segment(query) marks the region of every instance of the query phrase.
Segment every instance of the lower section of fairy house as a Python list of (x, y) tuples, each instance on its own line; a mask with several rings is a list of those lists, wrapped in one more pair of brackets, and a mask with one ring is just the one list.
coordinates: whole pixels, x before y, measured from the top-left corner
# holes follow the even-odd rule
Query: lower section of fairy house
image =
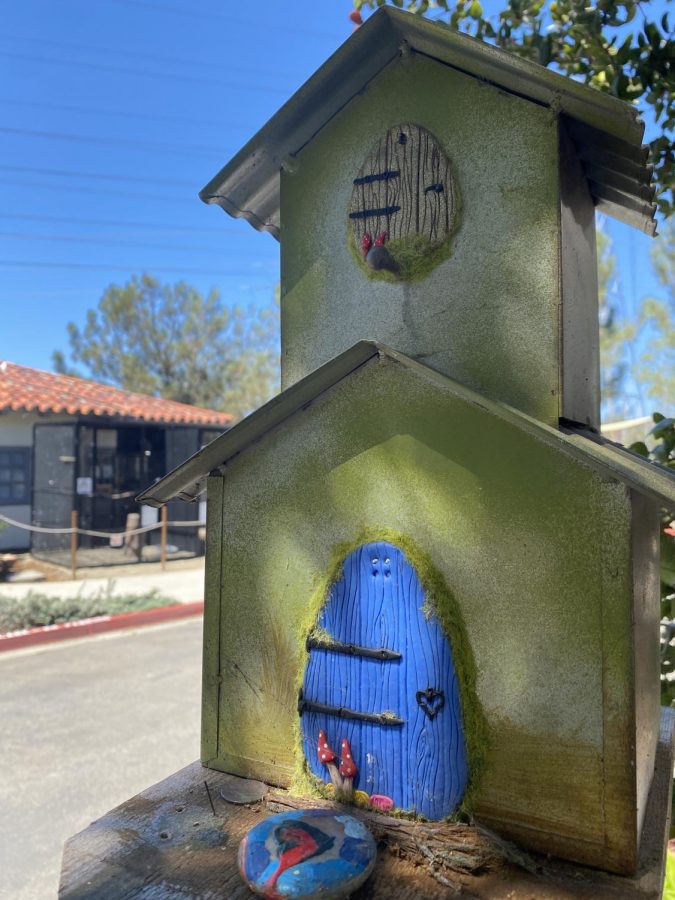
[[(361, 367), (210, 476), (202, 760), (208, 766), (307, 791), (332, 780), (316, 755), (319, 729), (335, 751), (347, 737), (358, 771), (353, 787), (368, 794), (387, 794), (397, 807), (437, 818), (471, 807), (479, 819), (530, 847), (620, 872), (633, 871), (658, 734), (658, 586), (652, 577), (656, 540), (654, 506), (621, 484), (446, 389), (439, 378), (420, 383), (395, 365), (374, 362)], [(334, 712), (357, 705), (367, 718), (355, 721)], [(357, 648), (390, 651), (390, 658), (364, 657)], [(358, 650), (350, 654), (329, 644), (351, 645)]]

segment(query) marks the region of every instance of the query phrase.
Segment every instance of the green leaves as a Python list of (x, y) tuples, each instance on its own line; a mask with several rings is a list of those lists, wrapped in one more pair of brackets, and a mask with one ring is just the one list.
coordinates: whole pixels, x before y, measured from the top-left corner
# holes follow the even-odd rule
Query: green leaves
[[(650, 13), (657, 5), (656, 0), (562, 0), (504, 0), (504, 6), (498, 13), (486, 17), (480, 0), (388, 0), (395, 6), (420, 14), (440, 10), (444, 19), (454, 29), (491, 42), (520, 56), (556, 70), (628, 102), (639, 102), (642, 110), (651, 111), (660, 134), (650, 142), (658, 209), (665, 218), (673, 212), (673, 190), (675, 183), (675, 144), (672, 133), (675, 122), (675, 84), (673, 43), (670, 38), (668, 13), (650, 19)], [(385, 5), (386, 0), (353, 0), (357, 8), (373, 8)]]
[(652, 457), (665, 466), (675, 469), (675, 418), (667, 418), (658, 413), (653, 416), (656, 423), (649, 433), (660, 442), (655, 446), (651, 452)]
[[(663, 527), (660, 540), (661, 556), (661, 705), (671, 706), (675, 700), (675, 594), (672, 589), (675, 585), (675, 537), (664, 529), (675, 511), (663, 511), (662, 520)], [(634, 452), (652, 459), (669, 468), (675, 469), (675, 418), (665, 416), (659, 412), (654, 412), (652, 418), (655, 423), (649, 434), (659, 442), (650, 451), (644, 441), (632, 444), (629, 449)]]
[(111, 615), (175, 605), (178, 601), (162, 597), (156, 589), (144, 593), (119, 595), (114, 593), (111, 580), (109, 587), (100, 589), (92, 595), (83, 596), (81, 591), (74, 597), (55, 597), (31, 591), (25, 596), (20, 598), (0, 595), (0, 633), (5, 633), (20, 629), (52, 625), (103, 615)]
[(675, 418), (666, 416), (656, 411), (652, 417), (655, 423), (648, 434), (658, 442), (650, 451), (644, 442), (638, 442), (631, 445), (629, 449), (634, 452), (654, 460), (669, 468), (675, 469)]

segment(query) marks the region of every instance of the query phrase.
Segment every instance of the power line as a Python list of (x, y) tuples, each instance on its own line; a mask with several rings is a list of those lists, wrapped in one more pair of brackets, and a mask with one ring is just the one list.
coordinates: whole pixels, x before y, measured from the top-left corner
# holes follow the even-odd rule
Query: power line
[(32, 182), (18, 181), (12, 178), (0, 178), (0, 183), (8, 184), (17, 187), (25, 187), (43, 190), (66, 191), (70, 193), (83, 193), (101, 196), (106, 194), (125, 198), (151, 200), (157, 202), (184, 203), (190, 202), (196, 206), (197, 196), (196, 191), (194, 196), (176, 197), (143, 193), (119, 191), (111, 189), (63, 185), (44, 184)]
[(193, 253), (211, 250), (215, 252), (222, 249), (222, 247), (188, 246), (176, 244), (160, 244), (149, 242), (142, 242), (127, 240), (120, 240), (82, 235), (54, 235), (30, 234), (19, 232), (0, 232), (0, 240), (38, 242), (56, 242), (92, 244), (106, 246), (120, 246), (161, 250), (173, 252), (188, 252)]
[[(51, 216), (16, 213), (0, 213), (0, 219), (14, 219), (28, 221), (39, 221), (83, 225), (130, 228), (146, 228), (156, 231), (165, 231), (186, 233), (195, 232), (213, 233), (215, 227), (200, 227), (168, 225), (149, 222), (132, 222), (120, 220), (104, 220), (75, 218), (71, 217)], [(219, 232), (242, 233), (241, 229), (225, 226), (216, 228)]]
[(193, 147), (183, 147), (169, 144), (130, 140), (121, 140), (116, 138), (100, 137), (91, 137), (86, 135), (7, 127), (0, 127), (0, 133), (27, 136), (92, 144), (102, 144), (108, 146), (118, 146), (133, 149), (151, 150), (155, 152), (167, 152), (191, 155), (204, 155), (223, 154), (222, 148)]
[[(156, 12), (167, 12), (173, 14), (186, 15), (192, 18), (202, 18), (227, 22), (231, 25), (260, 28), (258, 24), (246, 19), (239, 19), (219, 13), (208, 13), (192, 9), (184, 9), (177, 7), (154, 4), (140, 0), (107, 0), (110, 2), (128, 6), (148, 8)], [(292, 27), (279, 26), (275, 24), (273, 28), (275, 32), (315, 38), (326, 38), (335, 39), (335, 35), (324, 32), (314, 32)]]
[[(230, 72), (250, 76), (250, 69), (245, 69), (228, 66), (221, 61), (217, 62), (211, 62), (193, 58), (181, 58), (161, 56), (147, 53), (145, 48), (137, 50), (125, 50), (118, 47), (107, 47), (99, 45), (85, 44), (70, 41), (54, 40), (41, 37), (0, 34), (0, 40), (5, 40), (11, 42), (19, 41), (29, 43), (47, 44), (53, 46), (78, 49), (91, 53), (105, 54), (117, 57), (124, 57), (151, 62), (165, 63), (172, 65), (187, 66), (190, 70), (196, 67), (213, 69), (219, 72)], [(257, 74), (268, 75), (275, 78), (289, 76), (288, 72), (265, 70), (261, 69), (256, 65), (255, 70)]]
[(188, 275), (205, 275), (221, 277), (263, 278), (268, 279), (274, 277), (249, 271), (239, 270), (213, 270), (197, 268), (156, 266), (145, 264), (139, 267), (138, 262), (132, 265), (116, 264), (50, 263), (40, 262), (7, 260), (0, 259), (0, 267), (13, 267), (29, 269), (56, 269), (75, 270), (108, 271), (112, 270), (137, 271), (141, 269), (145, 272), (161, 271)]
[[(204, 120), (186, 119), (177, 117), (156, 115), (148, 113), (136, 113), (92, 107), (19, 100), (0, 97), (0, 103), (22, 107), (26, 107), (65, 111), (93, 115), (135, 119), (145, 121), (154, 121), (175, 124), (214, 128), (214, 120)], [(218, 128), (239, 129), (254, 132), (259, 126), (253, 126), (241, 123), (225, 122), (218, 122)]]
[(182, 76), (139, 69), (134, 69), (68, 59), (69, 60), (19, 54), (3, 51), (3, 57), (23, 61), (41, 64), (59, 65), (97, 70), (130, 76), (130, 75), (151, 78), (157, 78), (163, 81), (174, 81), (212, 86), (237, 90), (288, 96), (291, 91), (268, 86), (256, 85), (249, 82), (239, 83), (188, 76)]
[(52, 175), (60, 177), (87, 178), (103, 181), (127, 182), (135, 182), (145, 184), (156, 184), (166, 186), (186, 187), (196, 190), (196, 182), (170, 180), (141, 176), (120, 176), (102, 173), (82, 172), (77, 172), (59, 169), (37, 168), (4, 164), (0, 164), (0, 170), (22, 172), (44, 175)]

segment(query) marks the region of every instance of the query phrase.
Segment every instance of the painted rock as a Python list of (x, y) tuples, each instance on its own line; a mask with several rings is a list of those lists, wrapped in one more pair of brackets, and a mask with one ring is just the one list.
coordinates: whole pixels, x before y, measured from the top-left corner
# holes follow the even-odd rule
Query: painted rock
[(264, 820), (249, 831), (240, 844), (238, 858), (239, 870), (244, 880), (253, 892), (269, 898), (320, 898), (325, 899), (347, 897), (365, 881), (374, 867), (376, 856), (376, 845), (373, 837), (364, 825), (354, 817), (329, 809), (309, 809), (278, 814)]

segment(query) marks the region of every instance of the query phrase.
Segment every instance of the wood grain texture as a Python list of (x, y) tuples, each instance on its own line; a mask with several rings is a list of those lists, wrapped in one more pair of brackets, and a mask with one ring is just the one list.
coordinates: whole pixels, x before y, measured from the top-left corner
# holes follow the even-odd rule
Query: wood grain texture
[[(438, 867), (452, 873), (477, 873), (506, 859), (530, 871), (536, 871), (537, 866), (533, 859), (514, 845), (508, 843), (486, 829), (465, 823), (445, 822), (431, 823), (398, 818), (370, 810), (344, 806), (345, 811), (364, 822), (378, 841), (421, 863), (436, 858)], [(308, 799), (291, 796), (284, 792), (270, 792), (266, 798), (266, 804), (272, 812), (281, 812), (288, 809), (334, 808), (336, 804), (324, 800)]]
[[(370, 794), (382, 794), (393, 799), (395, 806), (436, 820), (450, 814), (460, 802), (467, 784), (468, 772), (458, 686), (451, 647), (435, 616), (425, 610), (425, 595), (416, 573), (400, 549), (382, 541), (364, 545), (345, 559), (342, 578), (336, 582), (317, 622), (317, 633), (336, 641), (370, 647), (385, 647), (400, 654), (400, 658), (383, 660), (337, 653), (321, 648), (312, 648), (304, 677), (303, 699), (349, 710), (395, 717), (403, 721), (403, 725), (381, 724), (342, 718), (311, 710), (304, 711), (301, 718), (303, 750), (312, 773), (328, 782), (329, 774), (316, 755), (318, 731), (325, 730), (330, 744), (337, 750), (343, 737), (348, 739), (359, 773), (354, 785)], [(418, 698), (428, 688), (438, 692), (436, 699)]]
[(456, 212), (455, 190), (449, 161), (438, 141), (429, 131), (418, 125), (406, 123), (392, 127), (376, 144), (367, 157), (354, 181), (349, 212), (355, 245), (359, 248), (365, 232), (374, 237), (384, 231), (389, 233), (389, 241), (419, 235), (426, 238), (431, 246), (439, 245), (449, 236)]
[[(291, 806), (298, 801), (282, 793), (268, 794), (268, 802), (242, 807), (226, 803), (219, 794), (223, 776), (193, 763), (109, 812), (65, 843), (59, 894), (61, 900), (220, 900), (245, 900), (252, 896), (239, 875), (236, 860), (238, 845), (245, 833), (273, 809)], [(512, 848), (505, 854), (502, 843), (466, 825), (412, 823), (349, 809), (350, 813), (365, 816), (376, 837), (381, 838), (388, 852), (380, 852), (373, 876), (353, 895), (353, 900), (438, 900), (452, 896), (461, 885), (462, 896), (499, 900), (629, 900), (659, 900), (663, 878), (664, 828), (671, 790), (673, 717), (666, 709), (647, 821), (655, 826), (645, 829), (640, 868), (635, 878), (623, 878), (546, 857), (535, 856), (536, 872), (528, 871), (498, 857), (514, 860)], [(467, 856), (485, 861), (482, 869), (469, 871)]]
[(201, 759), (206, 763), (218, 756), (218, 721), (220, 705), (220, 625), (221, 603), (221, 573), (223, 550), (222, 530), (223, 526), (222, 518), (224, 479), (219, 475), (210, 475), (207, 484), (206, 574), (205, 579), (204, 630), (202, 684)]

